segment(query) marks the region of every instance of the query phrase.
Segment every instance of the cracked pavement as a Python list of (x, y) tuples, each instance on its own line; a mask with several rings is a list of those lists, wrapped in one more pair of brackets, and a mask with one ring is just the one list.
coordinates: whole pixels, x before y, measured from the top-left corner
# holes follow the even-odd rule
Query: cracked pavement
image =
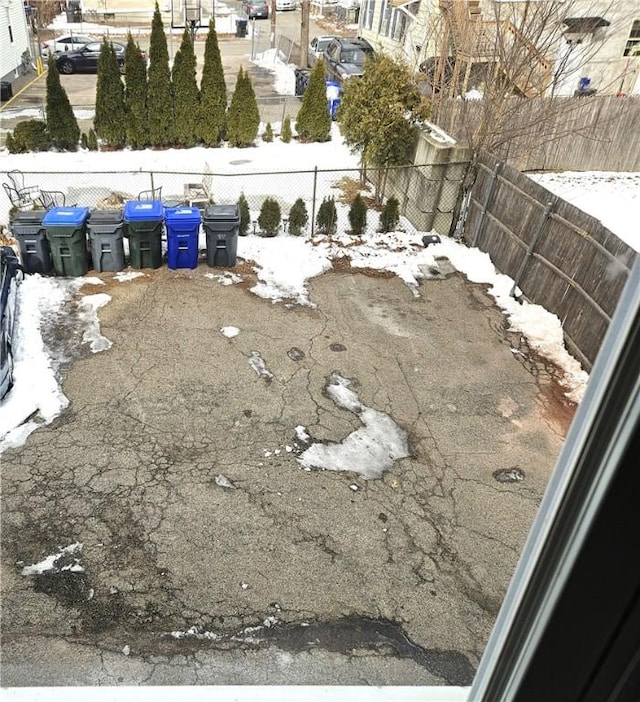
[[(53, 423), (34, 432), (23, 446), (2, 454), (2, 686), (288, 684), (469, 685), (565, 436), (573, 409), (560, 399), (555, 369), (532, 356), (520, 335), (509, 332), (503, 316), (483, 288), (455, 273), (421, 283), (417, 299), (399, 279), (334, 270), (308, 282), (315, 308), (277, 304), (250, 294), (248, 282), (221, 286), (202, 264), (195, 271), (159, 269), (127, 283), (117, 283), (109, 273), (98, 274), (108, 285), (83, 287), (82, 295), (107, 292), (113, 299), (99, 310), (101, 333), (114, 344), (101, 354), (79, 353), (64, 371), (63, 389), (71, 404)], [(407, 433), (409, 456), (396, 461), (379, 479), (366, 480), (357, 473), (303, 469), (297, 457), (309, 446), (295, 428), (303, 426), (314, 442), (340, 442), (362, 425), (358, 417), (329, 398), (325, 387), (333, 372), (349, 379), (362, 404), (388, 415)], [(21, 570), (72, 544), (82, 544), (72, 567), (34, 575)], [(241, 331), (231, 338), (219, 330), (232, 325)]]

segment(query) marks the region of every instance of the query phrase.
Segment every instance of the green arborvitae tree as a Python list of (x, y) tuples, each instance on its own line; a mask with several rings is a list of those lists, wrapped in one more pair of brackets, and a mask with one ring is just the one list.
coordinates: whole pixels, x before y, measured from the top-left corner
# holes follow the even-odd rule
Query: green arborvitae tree
[(124, 96), (124, 88), (115, 51), (111, 43), (105, 38), (102, 43), (98, 64), (94, 126), (97, 135), (105, 146), (118, 150), (124, 146), (126, 135), (126, 118)]
[(227, 97), (223, 66), (220, 53), (214, 19), (210, 18), (209, 31), (205, 45), (203, 69), (200, 90), (199, 137), (206, 146), (215, 147), (225, 138), (226, 128)]
[(258, 223), (265, 236), (272, 237), (277, 235), (281, 220), (281, 209), (279, 203), (274, 199), (268, 196), (263, 202), (258, 219)]
[(296, 129), (299, 140), (303, 142), (321, 142), (330, 140), (331, 128), (332, 121), (326, 96), (324, 65), (322, 61), (317, 61), (311, 72), (308, 85), (304, 93), (302, 104), (296, 120)]
[(282, 126), (281, 134), (281, 138), (282, 142), (287, 143), (291, 142), (292, 136), (291, 121), (289, 116), (287, 115), (284, 120)]
[(149, 53), (150, 63), (148, 73), (147, 110), (149, 125), (149, 145), (156, 147), (166, 147), (175, 145), (174, 115), (172, 99), (171, 78), (167, 43), (161, 16), (157, 2), (156, 1), (152, 24)]
[(81, 136), (81, 146), (82, 148), (87, 150), (89, 149), (88, 142), (88, 137), (86, 133), (82, 131)]
[(252, 146), (258, 134), (260, 119), (258, 106), (253, 87), (249, 75), (240, 67), (238, 73), (237, 80), (227, 117), (227, 135), (230, 146), (241, 147)]
[(53, 54), (49, 56), (46, 86), (46, 123), (52, 146), (62, 151), (77, 151), (80, 135), (80, 130), (71, 105), (66, 92), (61, 84), (59, 73), (56, 66)]
[(320, 233), (331, 236), (337, 232), (337, 213), (334, 196), (324, 198), (318, 210), (316, 217), (316, 224)]
[(249, 204), (243, 192), (241, 193), (237, 202), (239, 209), (240, 220), (239, 233), (240, 235), (244, 236), (248, 234), (248, 230), (251, 219)]
[(299, 197), (294, 203), (289, 212), (289, 230), (290, 234), (297, 236), (301, 235), (304, 228), (308, 222), (308, 212), (304, 201)]
[(265, 129), (262, 135), (262, 139), (263, 141), (268, 143), (273, 142), (273, 130), (271, 125), (270, 122), (267, 122)]
[(196, 80), (196, 59), (190, 31), (185, 28), (180, 46), (174, 60), (172, 75), (175, 123), (176, 143), (181, 146), (189, 148), (195, 145), (199, 139), (200, 95)]
[(88, 133), (87, 141), (89, 150), (94, 151), (98, 151), (98, 145), (97, 136), (93, 128), (91, 128)]
[(146, 62), (138, 45), (129, 32), (125, 55), (125, 102), (127, 119), (126, 124), (126, 144), (133, 149), (141, 149), (149, 144), (147, 105), (147, 81)]
[(395, 231), (399, 222), (400, 217), (399, 212), (399, 201), (392, 195), (385, 204), (381, 212), (378, 231), (387, 233), (385, 232)]
[(409, 163), (414, 149), (419, 125), (429, 114), (429, 106), (420, 92), (414, 72), (402, 61), (382, 53), (366, 61), (363, 76), (354, 81), (347, 80), (336, 115), (345, 141), (354, 152), (360, 152), (362, 166), (374, 166), (382, 171), (376, 190), (376, 202), (381, 205), (388, 167)]
[(348, 216), (351, 227), (351, 233), (355, 236), (361, 236), (366, 228), (367, 216), (367, 206), (360, 194), (358, 192), (351, 204)]

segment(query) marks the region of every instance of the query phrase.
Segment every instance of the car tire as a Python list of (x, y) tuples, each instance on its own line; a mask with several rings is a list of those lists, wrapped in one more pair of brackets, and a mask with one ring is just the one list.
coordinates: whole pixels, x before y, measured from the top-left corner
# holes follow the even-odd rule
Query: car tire
[(60, 73), (68, 75), (74, 73), (74, 66), (71, 60), (64, 60), (60, 65)]
[(125, 64), (123, 61), (122, 63), (118, 63), (119, 67), (120, 74), (124, 75), (125, 73)]

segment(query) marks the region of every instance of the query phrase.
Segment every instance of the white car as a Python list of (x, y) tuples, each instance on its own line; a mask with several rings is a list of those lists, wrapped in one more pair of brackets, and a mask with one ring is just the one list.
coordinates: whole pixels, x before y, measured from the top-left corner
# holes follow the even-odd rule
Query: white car
[(322, 35), (320, 36), (313, 37), (309, 45), (308, 54), (308, 61), (309, 67), (313, 67), (318, 59), (322, 59), (324, 51), (328, 45), (335, 37), (332, 35)]
[(41, 54), (44, 59), (48, 59), (50, 52), (54, 54), (62, 52), (76, 51), (89, 43), (97, 41), (96, 39), (88, 36), (70, 33), (44, 42), (41, 46)]
[(296, 0), (276, 0), (276, 11), (282, 11), (297, 10), (297, 4)]

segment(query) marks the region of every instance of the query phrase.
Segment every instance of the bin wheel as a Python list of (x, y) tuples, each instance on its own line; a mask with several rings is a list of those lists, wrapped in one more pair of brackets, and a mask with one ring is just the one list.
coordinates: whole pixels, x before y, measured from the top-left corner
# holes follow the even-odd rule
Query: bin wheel
[(66, 60), (61, 63), (60, 68), (60, 72), (64, 74), (72, 74), (74, 71), (74, 67), (72, 62), (68, 60)]

